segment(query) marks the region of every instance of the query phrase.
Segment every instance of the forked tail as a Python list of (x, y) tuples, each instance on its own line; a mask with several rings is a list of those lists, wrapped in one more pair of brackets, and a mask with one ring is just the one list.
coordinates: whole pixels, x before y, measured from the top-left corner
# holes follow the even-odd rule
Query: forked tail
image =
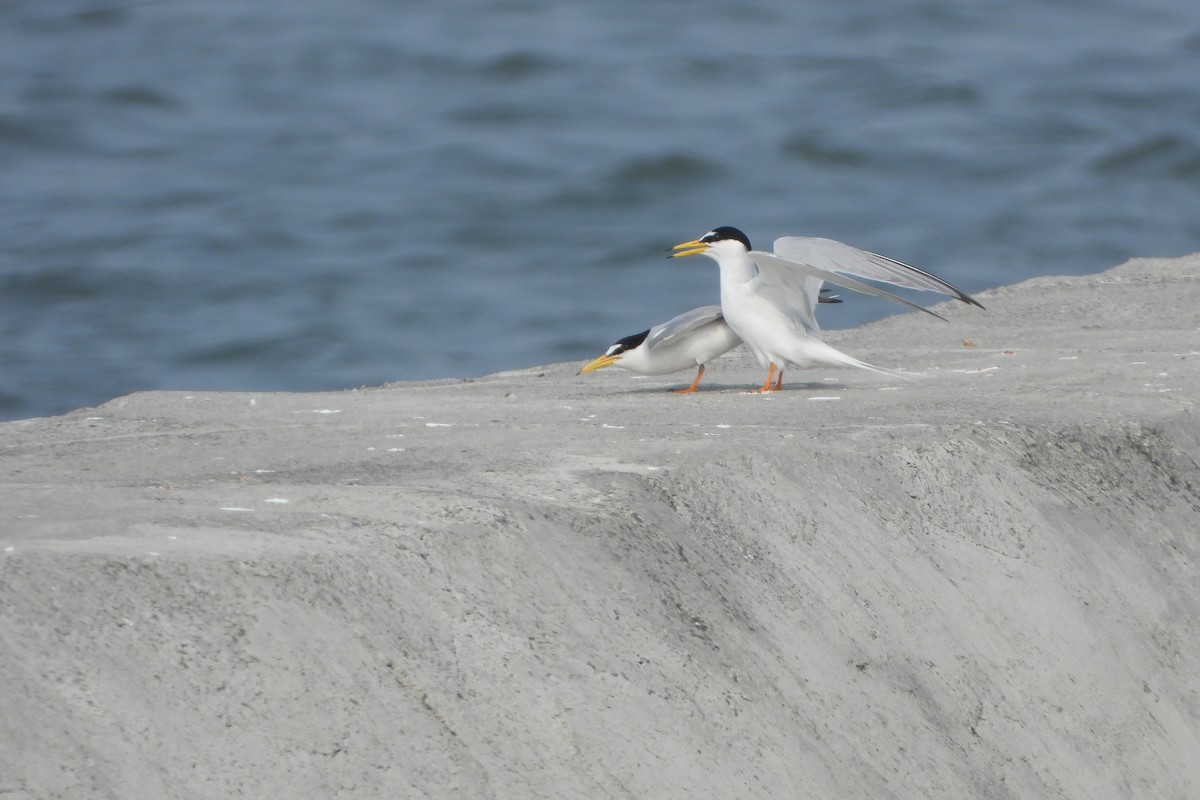
[(811, 339), (805, 344), (810, 355), (827, 365), (836, 366), (854, 367), (909, 381), (915, 381), (918, 375), (889, 368), (879, 366), (862, 361), (846, 354), (820, 340)]

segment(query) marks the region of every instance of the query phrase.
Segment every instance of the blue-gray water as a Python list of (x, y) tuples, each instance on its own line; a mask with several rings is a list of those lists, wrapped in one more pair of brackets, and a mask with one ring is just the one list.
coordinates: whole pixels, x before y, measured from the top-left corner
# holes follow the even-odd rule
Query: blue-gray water
[[(717, 297), (717, 267), (707, 259), (663, 260), (663, 249), (723, 223), (741, 227), (761, 247), (783, 234), (831, 236), (917, 264), (971, 291), (1043, 274), (1096, 272), (1133, 255), (1179, 255), (1200, 249), (1200, 5), (1193, 0), (1002, 2), (871, 0), (853, 3), (476, 0), (251, 3), (222, 0), (135, 3), (0, 0), (0, 417), (52, 414), (141, 389), (326, 389), (431, 377), (455, 377), (594, 356), (615, 339)], [(826, 327), (844, 327), (903, 309), (858, 297), (822, 312)]]

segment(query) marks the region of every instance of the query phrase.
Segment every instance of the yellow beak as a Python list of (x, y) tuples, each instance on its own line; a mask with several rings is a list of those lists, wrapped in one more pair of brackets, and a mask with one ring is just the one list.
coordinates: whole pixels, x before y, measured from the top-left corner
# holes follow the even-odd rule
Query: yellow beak
[(590, 372), (609, 366), (620, 360), (620, 356), (614, 355), (605, 355), (597, 358), (586, 365), (576, 375), (581, 375)]
[(709, 245), (697, 239), (675, 245), (670, 250), (679, 251), (674, 253), (669, 257), (673, 258), (689, 256), (703, 253), (708, 250)]

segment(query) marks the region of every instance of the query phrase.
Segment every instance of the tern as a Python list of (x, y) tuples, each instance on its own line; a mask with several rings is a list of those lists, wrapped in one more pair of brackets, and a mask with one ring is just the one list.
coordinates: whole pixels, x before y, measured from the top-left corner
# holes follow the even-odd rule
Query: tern
[(813, 310), (823, 282), (833, 283), (859, 292), (887, 298), (943, 319), (940, 315), (888, 291), (851, 276), (917, 289), (934, 291), (983, 308), (980, 303), (956, 287), (931, 274), (895, 260), (829, 239), (791, 236), (775, 240), (772, 253), (753, 250), (746, 235), (734, 227), (721, 226), (696, 239), (673, 246), (673, 258), (704, 254), (719, 263), (721, 308), (726, 324), (749, 348), (769, 374), (758, 393), (780, 390), (785, 367), (851, 366), (894, 375), (899, 373), (862, 362), (823, 343)]
[[(696, 392), (707, 363), (740, 345), (742, 341), (726, 323), (720, 305), (709, 305), (687, 311), (665, 322), (638, 333), (619, 339), (606, 350), (604, 354), (585, 365), (577, 374), (583, 374), (610, 366), (615, 366), (643, 375), (662, 375), (696, 367), (697, 373), (690, 387), (670, 390), (680, 395)], [(842, 303), (842, 299), (823, 288), (818, 295), (818, 302), (830, 304)]]

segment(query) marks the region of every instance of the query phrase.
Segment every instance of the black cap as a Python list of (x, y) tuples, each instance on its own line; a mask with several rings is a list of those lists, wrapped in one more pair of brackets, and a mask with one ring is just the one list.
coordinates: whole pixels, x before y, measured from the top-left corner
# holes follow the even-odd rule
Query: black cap
[(724, 240), (735, 240), (740, 242), (745, 246), (747, 250), (751, 250), (752, 248), (746, 235), (740, 230), (730, 226), (722, 226), (714, 229), (698, 240), (705, 243), (712, 243)]

